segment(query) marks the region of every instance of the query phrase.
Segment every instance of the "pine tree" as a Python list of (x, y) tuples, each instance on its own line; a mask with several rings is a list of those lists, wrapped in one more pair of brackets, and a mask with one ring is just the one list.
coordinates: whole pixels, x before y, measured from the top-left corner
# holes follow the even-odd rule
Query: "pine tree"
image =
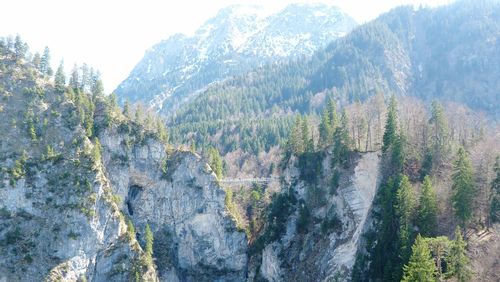
[(424, 236), (428, 237), (436, 235), (437, 223), (437, 205), (436, 196), (431, 180), (429, 176), (425, 176), (423, 183), (422, 191), (420, 195), (419, 203), (418, 218), (418, 224), (420, 233)]
[(339, 124), (339, 120), (336, 106), (336, 102), (332, 99), (329, 99), (328, 106), (328, 111), (329, 115), (330, 125), (332, 132), (332, 133)]
[(470, 263), (469, 259), (466, 255), (466, 243), (463, 239), (459, 226), (456, 227), (455, 234), (455, 239), (451, 245), (450, 250), (447, 261), (448, 268), (447, 277), (454, 277), (460, 282), (470, 281), (471, 276)]
[(94, 139), (94, 145), (92, 149), (92, 156), (91, 154), (92, 159), (96, 164), (100, 162), (101, 158), (101, 145), (98, 138), (96, 136)]
[(64, 63), (61, 59), (61, 61), (57, 69), (54, 80), (55, 86), (58, 91), (63, 92), (65, 88), (66, 84), (66, 77), (64, 71)]
[(302, 154), (304, 151), (304, 143), (302, 137), (302, 120), (300, 116), (297, 116), (294, 126), (291, 133), (289, 144), (290, 149), (293, 154), (298, 155)]
[(449, 252), (450, 247), (452, 242), (445, 236), (435, 237), (425, 238), (425, 239), (434, 258), (437, 271), (437, 274), (436, 274), (438, 281), (442, 281), (442, 262), (445, 257)]
[(412, 248), (412, 253), (408, 264), (404, 266), (404, 272), (403, 279), (400, 281), (407, 282), (432, 282), (436, 281), (435, 276), (436, 271), (436, 267), (428, 246), (424, 239), (419, 235), (418, 235)]
[(41, 58), (40, 66), (40, 70), (42, 73), (43, 74), (48, 76), (52, 76), (53, 71), (50, 65), (50, 59), (51, 59), (50, 55), (50, 51), (48, 47), (45, 47), (44, 50), (43, 54)]
[(472, 217), (472, 204), (474, 190), (472, 166), (465, 150), (461, 147), (458, 151), (457, 155), (457, 159), (454, 164), (452, 179), (452, 192), (453, 190), (452, 201), (455, 215), (461, 222), (465, 226)]
[(319, 126), (320, 142), (320, 146), (324, 147), (329, 146), (332, 135), (332, 130), (329, 111), (328, 109), (325, 109), (322, 114), (321, 121)]
[(413, 233), (412, 226), (416, 204), (415, 194), (407, 176), (406, 175), (402, 177), (401, 182), (399, 188), (396, 193), (396, 199), (395, 208), (396, 214), (398, 218), (399, 229), (398, 234), (398, 239), (400, 264), (401, 268), (405, 262), (406, 263), (411, 253), (410, 248), (413, 238)]
[(131, 118), (130, 107), (129, 101), (127, 100), (125, 100), (123, 108), (123, 112), (122, 112), (127, 118)]
[(157, 119), (156, 123), (156, 127), (159, 139), (165, 143), (169, 142), (168, 141), (168, 132), (164, 122), (160, 119)]
[(101, 77), (100, 72), (97, 71), (96, 73), (91, 76), (90, 81), (90, 90), (92, 94), (93, 100), (95, 101), (97, 97), (103, 97), (104, 95), (104, 88)]
[(134, 121), (139, 124), (142, 122), (143, 116), (143, 111), (144, 113), (143, 107), (141, 103), (137, 103), (139, 104), (136, 104), (134, 113), (135, 117), (134, 116)]
[(69, 82), (69, 86), (73, 88), (72, 89), (76, 91), (78, 88), (79, 90), (80, 82), (78, 66), (75, 64), (74, 64), (71, 74)]
[(305, 115), (302, 120), (301, 127), (301, 132), (302, 138), (304, 145), (304, 152), (313, 152), (314, 150), (314, 144), (310, 134), (309, 125), (308, 119)]
[(405, 138), (402, 132), (399, 133), (401, 134), (396, 134), (394, 138), (395, 138), (391, 147), (391, 169), (393, 174), (402, 173), (403, 171), (405, 160)]
[(383, 137), (383, 142), (382, 151), (385, 152), (393, 145), (396, 140), (397, 136), (397, 102), (395, 96), (392, 96), (389, 104), (387, 117), (384, 134)]
[(81, 73), (79, 89), (81, 89), (86, 92), (87, 92), (90, 90), (91, 84), (91, 79), (88, 65), (85, 63), (83, 63), (80, 69), (80, 73)]
[(149, 261), (152, 262), (153, 254), (153, 240), (154, 242), (153, 234), (149, 225), (150, 224), (146, 224), (145, 231), (145, 253)]
[(33, 66), (39, 71), (40, 71), (40, 67), (41, 59), (40, 53), (36, 52), (33, 57), (32, 62)]
[(16, 35), (14, 45), (14, 52), (16, 61), (20, 61), (20, 60), (25, 58), (26, 54), (28, 48), (26, 44), (22, 41), (20, 36), (18, 35)]
[(334, 164), (346, 165), (347, 163), (350, 145), (351, 142), (348, 131), (348, 119), (345, 110), (343, 110), (340, 121), (340, 125), (335, 129), (334, 137), (333, 160)]
[(134, 241), (136, 238), (136, 233), (135, 228), (131, 220), (129, 219), (127, 222), (127, 231), (128, 237), (130, 241)]
[(448, 140), (449, 142), (448, 126), (447, 122), (442, 105), (434, 100), (431, 105), (431, 117), (430, 121), (431, 131), (431, 143), (434, 166), (439, 166), (442, 162), (444, 157), (448, 151)]
[(396, 202), (395, 207), (396, 213), (399, 218), (400, 225), (410, 226), (414, 217), (416, 204), (415, 194), (411, 184), (408, 177), (404, 175), (401, 180), (399, 187), (396, 194)]
[(218, 178), (221, 179), (223, 175), (223, 163), (222, 158), (218, 150), (214, 147), (209, 147), (208, 152), (209, 164), (212, 169)]
[(497, 156), (496, 161), (494, 168), (494, 171), (496, 175), (491, 184), (491, 194), (490, 213), (489, 211), (490, 218), (490, 222), (500, 222), (500, 156)]

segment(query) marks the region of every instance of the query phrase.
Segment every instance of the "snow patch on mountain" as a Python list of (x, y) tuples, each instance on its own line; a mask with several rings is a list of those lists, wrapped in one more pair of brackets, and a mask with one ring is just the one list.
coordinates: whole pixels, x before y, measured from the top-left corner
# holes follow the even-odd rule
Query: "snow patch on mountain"
[(159, 43), (148, 50), (144, 57), (132, 71), (128, 78), (120, 84), (115, 91), (120, 101), (143, 102), (151, 107), (168, 115), (171, 114), (185, 102), (190, 101), (202, 92), (198, 91), (210, 84), (251, 70), (256, 67), (279, 60), (312, 54), (317, 50), (350, 31), (356, 24), (353, 19), (336, 7), (323, 4), (293, 4), (274, 14), (259, 6), (234, 5), (220, 10), (216, 16), (210, 19), (191, 36), (177, 34)]

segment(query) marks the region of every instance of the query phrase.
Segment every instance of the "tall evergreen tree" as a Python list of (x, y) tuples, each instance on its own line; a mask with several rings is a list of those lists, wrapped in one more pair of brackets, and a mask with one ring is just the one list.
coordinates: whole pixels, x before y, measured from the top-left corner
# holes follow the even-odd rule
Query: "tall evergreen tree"
[(32, 62), (34, 67), (39, 71), (40, 71), (40, 67), (41, 59), (40, 53), (36, 52), (33, 57)]
[[(399, 259), (396, 268), (397, 272), (401, 271), (402, 267), (408, 260), (411, 253), (410, 249), (414, 237), (412, 227), (416, 204), (415, 194), (411, 184), (407, 176), (403, 176), (396, 194), (396, 198), (395, 209), (398, 220), (399, 229), (398, 232)], [(396, 275), (400, 277), (400, 274)]]
[(383, 142), (382, 151), (385, 152), (389, 149), (391, 145), (393, 145), (397, 138), (397, 102), (395, 96), (391, 96), (390, 104), (389, 104), (385, 129), (383, 137)]
[(104, 88), (101, 77), (100, 72), (97, 71), (97, 72), (93, 74), (90, 80), (91, 81), (90, 88), (94, 102), (97, 97), (103, 97), (104, 95)]
[(208, 157), (209, 161), (208, 162), (210, 166), (216, 175), (218, 179), (222, 178), (223, 174), (223, 161), (221, 156), (218, 150), (214, 147), (210, 147), (208, 150)]
[(56, 71), (54, 80), (55, 86), (58, 91), (64, 91), (66, 83), (66, 77), (64, 71), (64, 64), (62, 60), (61, 61)]
[(458, 151), (456, 160), (454, 164), (452, 179), (452, 192), (453, 190), (452, 201), (455, 215), (464, 227), (472, 217), (472, 203), (474, 191), (473, 174), (472, 166), (465, 150), (461, 147)]
[(341, 115), (340, 124), (335, 130), (334, 136), (334, 140), (333, 157), (334, 164), (346, 165), (348, 157), (349, 152), (350, 144), (351, 143), (348, 131), (348, 118), (344, 109)]
[(418, 224), (420, 234), (427, 237), (435, 236), (437, 227), (437, 205), (436, 196), (431, 180), (429, 176), (425, 176), (419, 201), (418, 218)]
[(448, 126), (447, 122), (442, 105), (434, 100), (431, 105), (431, 118), (429, 122), (431, 129), (431, 142), (433, 160), (434, 166), (439, 166), (442, 162), (444, 157), (448, 151), (448, 143), (449, 141)]
[(333, 133), (331, 125), (329, 110), (328, 108), (325, 108), (322, 113), (321, 120), (319, 127), (320, 140), (319, 145), (323, 147), (324, 147), (328, 146), (331, 142), (332, 137)]
[(76, 91), (80, 86), (80, 77), (78, 67), (75, 63), (71, 72), (70, 80), (69, 81), (69, 85), (72, 89)]
[(90, 91), (91, 85), (91, 79), (88, 65), (85, 63), (83, 63), (80, 69), (81, 76), (80, 79), (80, 83), (79, 88), (86, 92)]
[(314, 144), (311, 135), (310, 136), (309, 124), (308, 120), (306, 116), (304, 116), (302, 120), (301, 127), (301, 133), (302, 137), (301, 137), (304, 144), (304, 152), (313, 152), (314, 150)]
[(451, 245), (450, 250), (447, 261), (448, 269), (447, 276), (449, 277), (453, 276), (460, 282), (470, 281), (471, 277), (470, 262), (469, 258), (466, 255), (466, 243), (463, 239), (460, 229), (457, 225), (455, 232), (455, 239)]
[(25, 58), (26, 54), (28, 48), (26, 44), (24, 43), (19, 35), (16, 35), (14, 45), (14, 52), (16, 61), (20, 61), (20, 60)]
[(295, 123), (292, 129), (289, 145), (292, 153), (296, 155), (299, 155), (303, 153), (305, 148), (304, 147), (304, 142), (302, 134), (302, 120), (300, 116), (297, 116)]
[(335, 100), (331, 99), (329, 99), (328, 104), (328, 109), (330, 124), (332, 131), (332, 133), (339, 124), (339, 119)]
[(50, 55), (50, 51), (48, 47), (45, 47), (44, 50), (43, 54), (41, 58), (40, 66), (40, 70), (42, 73), (43, 74), (48, 76), (52, 76), (53, 71), (50, 65), (51, 56)]
[(436, 267), (430, 251), (425, 239), (418, 235), (412, 248), (412, 253), (408, 264), (404, 266), (404, 272), (403, 279), (400, 281), (407, 282), (432, 282), (436, 281), (435, 277), (436, 271)]
[(402, 132), (400, 132), (400, 134), (395, 135), (393, 143), (391, 147), (390, 165), (390, 169), (389, 173), (391, 174), (395, 174), (402, 173), (404, 168), (405, 158), (406, 157), (405, 152), (405, 138)]
[(123, 112), (122, 112), (126, 117), (131, 118), (130, 108), (130, 104), (128, 100), (125, 100), (123, 108)]
[(435, 260), (435, 261), (437, 271), (436, 275), (439, 282), (443, 280), (442, 266), (443, 260), (445, 260), (450, 248), (452, 242), (445, 236), (440, 236), (438, 237), (434, 237), (424, 238), (427, 243)]

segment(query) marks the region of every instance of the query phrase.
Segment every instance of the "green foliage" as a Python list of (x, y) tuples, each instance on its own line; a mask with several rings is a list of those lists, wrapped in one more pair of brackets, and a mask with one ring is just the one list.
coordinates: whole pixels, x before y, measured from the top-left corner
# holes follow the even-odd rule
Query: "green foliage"
[(234, 198), (233, 191), (230, 189), (226, 189), (225, 204), (226, 208), (236, 224), (237, 228), (241, 231), (242, 230), (244, 230), (243, 221), (242, 217), (235, 202), (234, 203)]
[(472, 216), (472, 203), (474, 192), (474, 183), (472, 166), (465, 150), (461, 147), (458, 151), (455, 163), (454, 163), (452, 179), (452, 192), (453, 190), (452, 201), (455, 215), (463, 225), (466, 225)]
[(383, 142), (382, 151), (385, 152), (396, 142), (397, 138), (397, 102), (395, 96), (391, 96), (390, 104), (389, 104), (386, 123), (383, 138)]
[(351, 142), (348, 131), (349, 126), (348, 125), (348, 119), (345, 110), (342, 113), (340, 121), (340, 126), (336, 127), (335, 130), (333, 140), (334, 138), (333, 157), (333, 165), (339, 164), (340, 165), (347, 166), (348, 157), (350, 149)]
[(420, 196), (419, 203), (417, 224), (421, 235), (428, 237), (436, 235), (437, 225), (437, 212), (438, 214), (436, 196), (431, 180), (429, 176), (425, 176), (423, 183), (422, 190)]
[(435, 276), (436, 271), (436, 267), (430, 251), (428, 246), (425, 240), (419, 235), (418, 235), (412, 248), (412, 252), (409, 263), (404, 266), (404, 272), (403, 279), (400, 281), (407, 282), (432, 282), (436, 281)]
[(449, 150), (449, 141), (448, 124), (442, 105), (434, 100), (431, 105), (430, 129), (431, 134), (430, 139), (430, 144), (432, 153), (433, 161), (433, 166), (436, 167), (442, 164), (443, 161)]
[(302, 124), (302, 120), (300, 116), (297, 116), (295, 123), (291, 132), (291, 134), (290, 139), (288, 143), (289, 149), (293, 154), (298, 155), (299, 155), (305, 152), (305, 146), (303, 138), (304, 134), (305, 135), (302, 131), (303, 129)]
[(55, 86), (57, 91), (62, 92), (60, 93), (64, 92), (66, 85), (66, 78), (64, 70), (64, 64), (62, 60), (61, 61), (59, 65), (55, 74), (54, 81)]
[(219, 152), (216, 148), (212, 147), (211, 146), (208, 150), (208, 162), (210, 166), (218, 178), (221, 179), (223, 175), (223, 162)]
[(435, 237), (425, 238), (433, 257), (435, 261), (437, 272), (436, 274), (438, 281), (442, 281), (444, 277), (443, 276), (443, 261), (445, 261), (449, 252), (450, 247), (452, 243), (447, 237), (443, 236), (438, 236), (440, 237)]
[(96, 136), (94, 139), (94, 143), (92, 147), (91, 156), (92, 161), (96, 164), (98, 164), (101, 160), (101, 149), (102, 151), (101, 145), (98, 138)]
[(407, 261), (411, 253), (410, 250), (414, 237), (413, 232), (412, 225), (415, 214), (416, 201), (414, 192), (407, 176), (403, 176), (396, 194), (396, 198), (395, 209), (398, 220), (399, 229), (398, 232), (398, 246), (399, 260), (396, 260), (395, 265), (397, 277), (401, 276), (400, 271), (402, 267)]
[(28, 47), (26, 43), (24, 43), (19, 35), (16, 35), (14, 44), (14, 48), (15, 60), (18, 62), (25, 58)]
[(153, 234), (149, 225), (150, 224), (146, 224), (145, 231), (144, 239), (145, 241), (145, 253), (148, 260), (148, 261), (152, 263), (153, 255), (153, 240), (154, 242)]
[(50, 55), (50, 51), (48, 47), (45, 47), (44, 50), (43, 54), (41, 58), (40, 65), (40, 72), (44, 75), (51, 76), (53, 73), (53, 71), (50, 65), (51, 64), (50, 61), (51, 57)]
[(162, 161), (161, 168), (162, 174), (162, 178), (166, 178), (168, 174), (169, 170), (168, 172), (168, 161), (169, 160), (165, 159)]
[(267, 225), (263, 233), (254, 243), (251, 247), (250, 252), (254, 254), (260, 252), (264, 248), (267, 243), (272, 242), (278, 239), (283, 235), (286, 230), (286, 223), (288, 218), (290, 214), (296, 210), (295, 207), (297, 200), (293, 194), (294, 193), (280, 193), (274, 195), (271, 203), (268, 207), (266, 212), (267, 216), (266, 221)]
[(32, 141), (36, 141), (37, 140), (37, 136), (35, 127), (33, 123), (34, 122), (28, 122), (28, 133)]
[(470, 261), (466, 254), (466, 243), (463, 239), (460, 229), (457, 225), (455, 232), (455, 240), (452, 242), (447, 260), (448, 268), (447, 277), (455, 277), (459, 282), (463, 282), (470, 281), (472, 273), (470, 267)]
[(22, 178), (26, 175), (26, 162), (28, 158), (26, 151), (23, 151), (22, 154), (19, 159), (14, 162), (14, 166), (11, 169), (10, 173), (14, 181), (14, 182)]
[(491, 200), (489, 212), (490, 220), (492, 222), (500, 222), (500, 156), (497, 156), (496, 162), (494, 168), (495, 177), (492, 181), (491, 186)]

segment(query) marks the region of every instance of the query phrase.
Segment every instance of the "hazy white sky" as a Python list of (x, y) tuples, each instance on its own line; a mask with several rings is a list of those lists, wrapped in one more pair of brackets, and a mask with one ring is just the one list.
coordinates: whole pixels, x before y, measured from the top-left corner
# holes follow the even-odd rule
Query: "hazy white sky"
[[(158, 0), (3, 0), (0, 21), (0, 36), (19, 34), (29, 44), (31, 52), (42, 51), (44, 46), (49, 46), (52, 54), (52, 64), (56, 67), (62, 57), (68, 71), (75, 62), (79, 64), (84, 62), (102, 71), (106, 91), (110, 92), (127, 76), (149, 47), (175, 33), (191, 33), (205, 21), (216, 14), (219, 9), (232, 4), (255, 4), (264, 6), (272, 10), (277, 10), (290, 3), (308, 1), (270, 0)], [(316, 2), (324, 2), (337, 5), (361, 23), (368, 21), (398, 5), (408, 4), (432, 6), (453, 2), (449, 0), (367, 0), (363, 1), (353, 0), (321, 0)]]

